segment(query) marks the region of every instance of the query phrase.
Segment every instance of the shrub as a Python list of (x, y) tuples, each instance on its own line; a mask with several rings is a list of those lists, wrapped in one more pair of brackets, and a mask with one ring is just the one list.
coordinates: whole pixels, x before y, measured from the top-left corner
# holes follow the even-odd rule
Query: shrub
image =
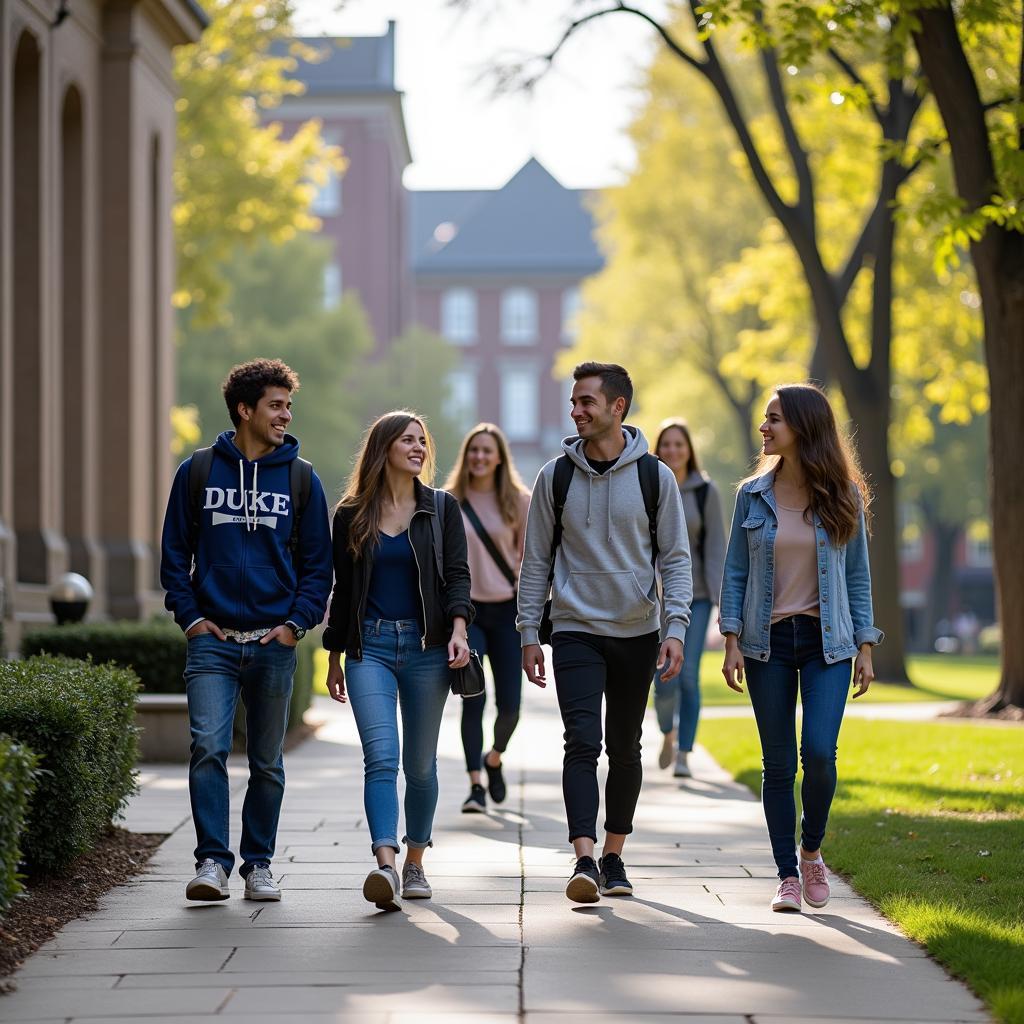
[(33, 750), (0, 733), (0, 916), (8, 908), (12, 900), (22, 889), (18, 869), (21, 862), (20, 840), (32, 794), (36, 786), (38, 758)]
[(183, 676), (186, 654), (186, 640), (180, 629), (169, 621), (143, 622), (90, 623), (33, 629), (25, 635), (21, 648), (23, 658), (38, 654), (60, 655), (84, 660), (91, 657), (95, 663), (111, 662), (134, 669), (147, 693), (185, 693)]
[(93, 846), (136, 789), (134, 765), (139, 750), (134, 718), (138, 679), (130, 669), (40, 655), (24, 661), (0, 663), (0, 729), (37, 752), (42, 770), (22, 839), (22, 853), (29, 872), (38, 875), (53, 873)]

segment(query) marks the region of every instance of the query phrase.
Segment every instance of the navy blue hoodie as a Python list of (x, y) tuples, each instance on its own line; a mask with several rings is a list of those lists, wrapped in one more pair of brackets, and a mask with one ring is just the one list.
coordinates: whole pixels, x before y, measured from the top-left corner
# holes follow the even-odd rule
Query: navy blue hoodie
[(188, 480), (191, 457), (178, 466), (165, 515), (162, 542), (161, 583), (166, 592), (165, 604), (183, 631), (205, 617), (222, 628), (251, 629), (276, 626), (289, 620), (306, 629), (316, 625), (323, 619), (332, 584), (332, 550), (326, 497), (319, 478), (313, 473), (309, 501), (302, 518), (294, 564), (288, 544), (292, 531), (290, 464), (298, 455), (299, 441), (289, 434), (279, 448), (250, 462), (234, 444), (234, 431), (225, 431), (217, 439), (208, 480), (205, 485), (194, 571), (190, 538), (192, 518)]

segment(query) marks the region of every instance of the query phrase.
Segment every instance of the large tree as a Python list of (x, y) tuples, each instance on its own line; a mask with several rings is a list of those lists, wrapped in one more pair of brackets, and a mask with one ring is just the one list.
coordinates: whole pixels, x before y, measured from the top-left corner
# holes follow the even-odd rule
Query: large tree
[(320, 225), (309, 209), (317, 187), (331, 170), (345, 167), (338, 148), (325, 145), (317, 121), (310, 121), (286, 139), (279, 124), (266, 117), (286, 97), (303, 93), (304, 84), (288, 76), (297, 67), (297, 54), (314, 61), (318, 54), (292, 40), (293, 0), (201, 0), (211, 22), (197, 43), (175, 50), (175, 75), (178, 87), (178, 136), (174, 164), (175, 203), (173, 212), (178, 254), (178, 283), (173, 298), (178, 309), (190, 309), (193, 321), (210, 323), (220, 315), (228, 292), (225, 265), (239, 247), (266, 239), (281, 242)]
[[(818, 73), (820, 66), (796, 61), (796, 54), (784, 61), (765, 16), (771, 11), (764, 4), (739, 3), (747, 31), (757, 45), (762, 81), (737, 81), (729, 66), (728, 51), (719, 48), (710, 10), (693, 0), (672, 6), (677, 20), (660, 19), (638, 4), (600, 0), (574, 3), (561, 37), (545, 55), (498, 71), (502, 83), (529, 86), (555, 62), (563, 47), (586, 25), (613, 15), (636, 17), (650, 25), (671, 55), (710, 84), (741, 148), (752, 178), (799, 260), (815, 321), (816, 340), (810, 374), (838, 383), (857, 430), (863, 462), (875, 492), (875, 514), (879, 527), (871, 555), (877, 618), (887, 631), (887, 641), (875, 654), (880, 677), (906, 683), (897, 537), (897, 509), (888, 433), (892, 419), (891, 368), (894, 220), (900, 189), (919, 164), (900, 160), (923, 99), (915, 69), (890, 46), (891, 25), (881, 21), (864, 27), (859, 41), (844, 52), (833, 46), (823, 59), (843, 74), (846, 83), (838, 95), (860, 105), (871, 120), (876, 141), (857, 155), (875, 169), (875, 182), (852, 229), (823, 231), (817, 197), (830, 183), (820, 173), (830, 154), (811, 152), (799, 124), (800, 65)], [(871, 300), (865, 351), (852, 336), (846, 317), (848, 300), (859, 279), (867, 279)], [(758, 137), (745, 106), (744, 91), (760, 88), (774, 116), (774, 144)], [(848, 238), (844, 251), (835, 254), (833, 236)]]

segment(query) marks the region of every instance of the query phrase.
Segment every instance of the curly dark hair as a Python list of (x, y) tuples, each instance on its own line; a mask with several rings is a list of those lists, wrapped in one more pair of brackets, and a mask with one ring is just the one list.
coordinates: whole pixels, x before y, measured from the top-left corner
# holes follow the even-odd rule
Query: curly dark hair
[(263, 396), (267, 387), (282, 387), (291, 392), (298, 391), (300, 384), (298, 374), (282, 361), (278, 359), (256, 359), (234, 366), (221, 386), (231, 422), (237, 428), (241, 421), (238, 411), (239, 402), (253, 409)]

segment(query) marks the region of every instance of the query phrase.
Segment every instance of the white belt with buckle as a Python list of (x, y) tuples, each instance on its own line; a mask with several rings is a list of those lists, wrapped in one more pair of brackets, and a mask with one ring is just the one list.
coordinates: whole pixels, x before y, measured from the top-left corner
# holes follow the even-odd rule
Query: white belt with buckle
[(223, 629), (224, 636), (240, 644), (259, 640), (271, 631), (275, 627), (267, 627), (259, 629), (245, 631), (232, 629)]

